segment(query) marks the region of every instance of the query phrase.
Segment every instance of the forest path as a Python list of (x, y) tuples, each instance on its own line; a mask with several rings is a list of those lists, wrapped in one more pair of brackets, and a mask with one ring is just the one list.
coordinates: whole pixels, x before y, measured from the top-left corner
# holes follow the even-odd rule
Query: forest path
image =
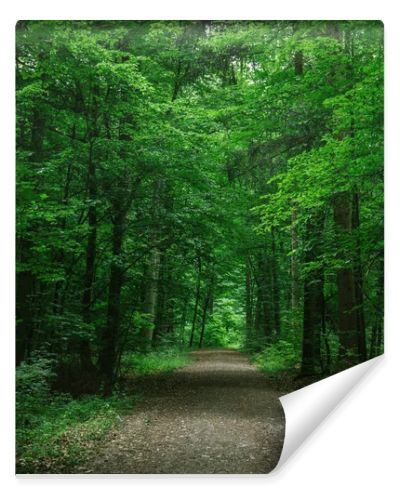
[(192, 352), (193, 364), (172, 373), (148, 377), (135, 381), (133, 389), (137, 386), (144, 394), (133, 413), (123, 419), (120, 426), (112, 432), (93, 458), (77, 472), (93, 473), (266, 473), (272, 470), (278, 462), (284, 440), (284, 414), (277, 393), (269, 385), (265, 376), (250, 365), (247, 356), (234, 350), (217, 349), (209, 350), (205, 349)]

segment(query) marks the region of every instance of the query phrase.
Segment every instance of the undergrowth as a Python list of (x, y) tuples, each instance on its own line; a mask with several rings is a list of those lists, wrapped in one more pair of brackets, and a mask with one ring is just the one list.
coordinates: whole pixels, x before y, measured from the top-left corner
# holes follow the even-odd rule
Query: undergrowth
[[(96, 395), (89, 395), (74, 399), (71, 395), (53, 391), (51, 387), (56, 377), (55, 360), (50, 357), (37, 356), (28, 363), (23, 363), (16, 369), (16, 473), (60, 473), (68, 471), (86, 459), (90, 452), (116, 422), (135, 405), (139, 395), (129, 395), (119, 392), (107, 398)], [(147, 353), (133, 353), (124, 355), (121, 362), (121, 373), (144, 375), (155, 373), (172, 371), (189, 363), (188, 353), (174, 349), (165, 349)]]
[(256, 354), (252, 357), (252, 361), (261, 371), (271, 373), (276, 373), (294, 368), (300, 362), (300, 352), (292, 343), (282, 340), (276, 341), (276, 343), (266, 347), (260, 352)]
[(125, 413), (133, 407), (137, 398), (119, 394), (108, 398), (97, 396), (86, 396), (75, 400), (68, 394), (56, 393), (50, 390), (50, 383), (53, 373), (48, 360), (37, 360), (31, 364), (22, 364), (17, 370), (16, 427), (16, 473), (50, 473), (64, 472), (84, 459), (93, 446), (104, 436), (121, 414)]
[(190, 361), (188, 352), (171, 348), (169, 349), (158, 350), (146, 353), (134, 352), (123, 355), (121, 361), (121, 374), (145, 375), (163, 372), (169, 372), (187, 365)]

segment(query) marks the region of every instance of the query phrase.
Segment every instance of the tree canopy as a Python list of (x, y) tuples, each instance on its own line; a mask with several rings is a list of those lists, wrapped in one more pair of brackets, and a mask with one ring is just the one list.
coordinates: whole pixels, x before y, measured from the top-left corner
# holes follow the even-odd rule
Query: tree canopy
[(56, 356), (58, 386), (67, 391), (111, 393), (126, 353), (145, 353), (163, 346), (233, 346), (255, 352), (268, 369), (300, 369), (302, 375), (322, 376), (379, 354), (383, 351), (383, 26), (377, 21), (19, 21), (16, 32), (17, 171), (17, 364), (26, 363), (38, 354)]

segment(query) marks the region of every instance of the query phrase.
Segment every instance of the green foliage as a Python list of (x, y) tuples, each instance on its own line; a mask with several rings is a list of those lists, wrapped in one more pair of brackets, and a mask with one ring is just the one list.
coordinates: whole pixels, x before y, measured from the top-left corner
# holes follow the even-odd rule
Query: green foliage
[(258, 366), (260, 370), (271, 373), (275, 373), (280, 371), (293, 369), (301, 360), (301, 351), (291, 342), (283, 340), (278, 340), (277, 342), (264, 348), (261, 352), (257, 353), (253, 358), (253, 362)]
[[(343, 324), (348, 316), (358, 315), (358, 330), (363, 322), (370, 357), (383, 350), (383, 28), (373, 21), (20, 21), (16, 31), (16, 128), (17, 150), (16, 188), (17, 294), (17, 422), (20, 432), (62, 421), (61, 414), (79, 403), (50, 391), (64, 372), (65, 388), (73, 393), (72, 379), (88, 393), (105, 386), (110, 393), (119, 371), (143, 374), (174, 369), (188, 363), (183, 347), (210, 346), (245, 348), (258, 353), (257, 362), (271, 371), (293, 368), (300, 360), (302, 343), (311, 332), (315, 346), (313, 370), (333, 370), (345, 335)], [(347, 273), (359, 294), (348, 312), (340, 278)], [(317, 283), (319, 288), (310, 309), (305, 303)], [(97, 411), (81, 400), (86, 412), (94, 418)], [(39, 349), (51, 355), (32, 356)]]
[(214, 311), (207, 325), (207, 334), (206, 345), (214, 347), (231, 348), (239, 349), (243, 347), (244, 341), (244, 330), (243, 313), (236, 300), (223, 297), (218, 300), (214, 305)]
[(166, 372), (170, 372), (183, 367), (190, 363), (188, 352), (179, 350), (175, 348), (164, 349), (145, 353), (136, 352), (124, 354), (121, 361), (121, 373), (124, 375), (145, 375)]
[(16, 439), (17, 473), (32, 473), (61, 472), (85, 459), (95, 443), (99, 441), (124, 413), (130, 410), (135, 405), (136, 397), (121, 395), (105, 398), (97, 396), (87, 396), (77, 399), (72, 399), (70, 395), (51, 392), (50, 384), (55, 375), (48, 360), (40, 357), (30, 364), (23, 364), (18, 367), (16, 372), (17, 396), (16, 406), (17, 424)]

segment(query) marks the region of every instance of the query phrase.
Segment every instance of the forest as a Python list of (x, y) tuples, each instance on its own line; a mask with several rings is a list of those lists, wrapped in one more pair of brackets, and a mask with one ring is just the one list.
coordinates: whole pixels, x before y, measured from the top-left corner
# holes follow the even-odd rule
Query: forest
[(66, 432), (79, 423), (79, 434), (103, 434), (111, 425), (117, 413), (133, 406), (135, 397), (124, 392), (122, 381), (127, 377), (173, 370), (190, 362), (190, 351), (205, 348), (227, 348), (245, 352), (259, 369), (270, 374), (288, 373), (314, 381), (383, 353), (384, 254), (383, 237), (383, 24), (375, 21), (18, 21), (16, 28), (16, 290), (17, 470), (29, 472), (51, 468), (65, 451)]

